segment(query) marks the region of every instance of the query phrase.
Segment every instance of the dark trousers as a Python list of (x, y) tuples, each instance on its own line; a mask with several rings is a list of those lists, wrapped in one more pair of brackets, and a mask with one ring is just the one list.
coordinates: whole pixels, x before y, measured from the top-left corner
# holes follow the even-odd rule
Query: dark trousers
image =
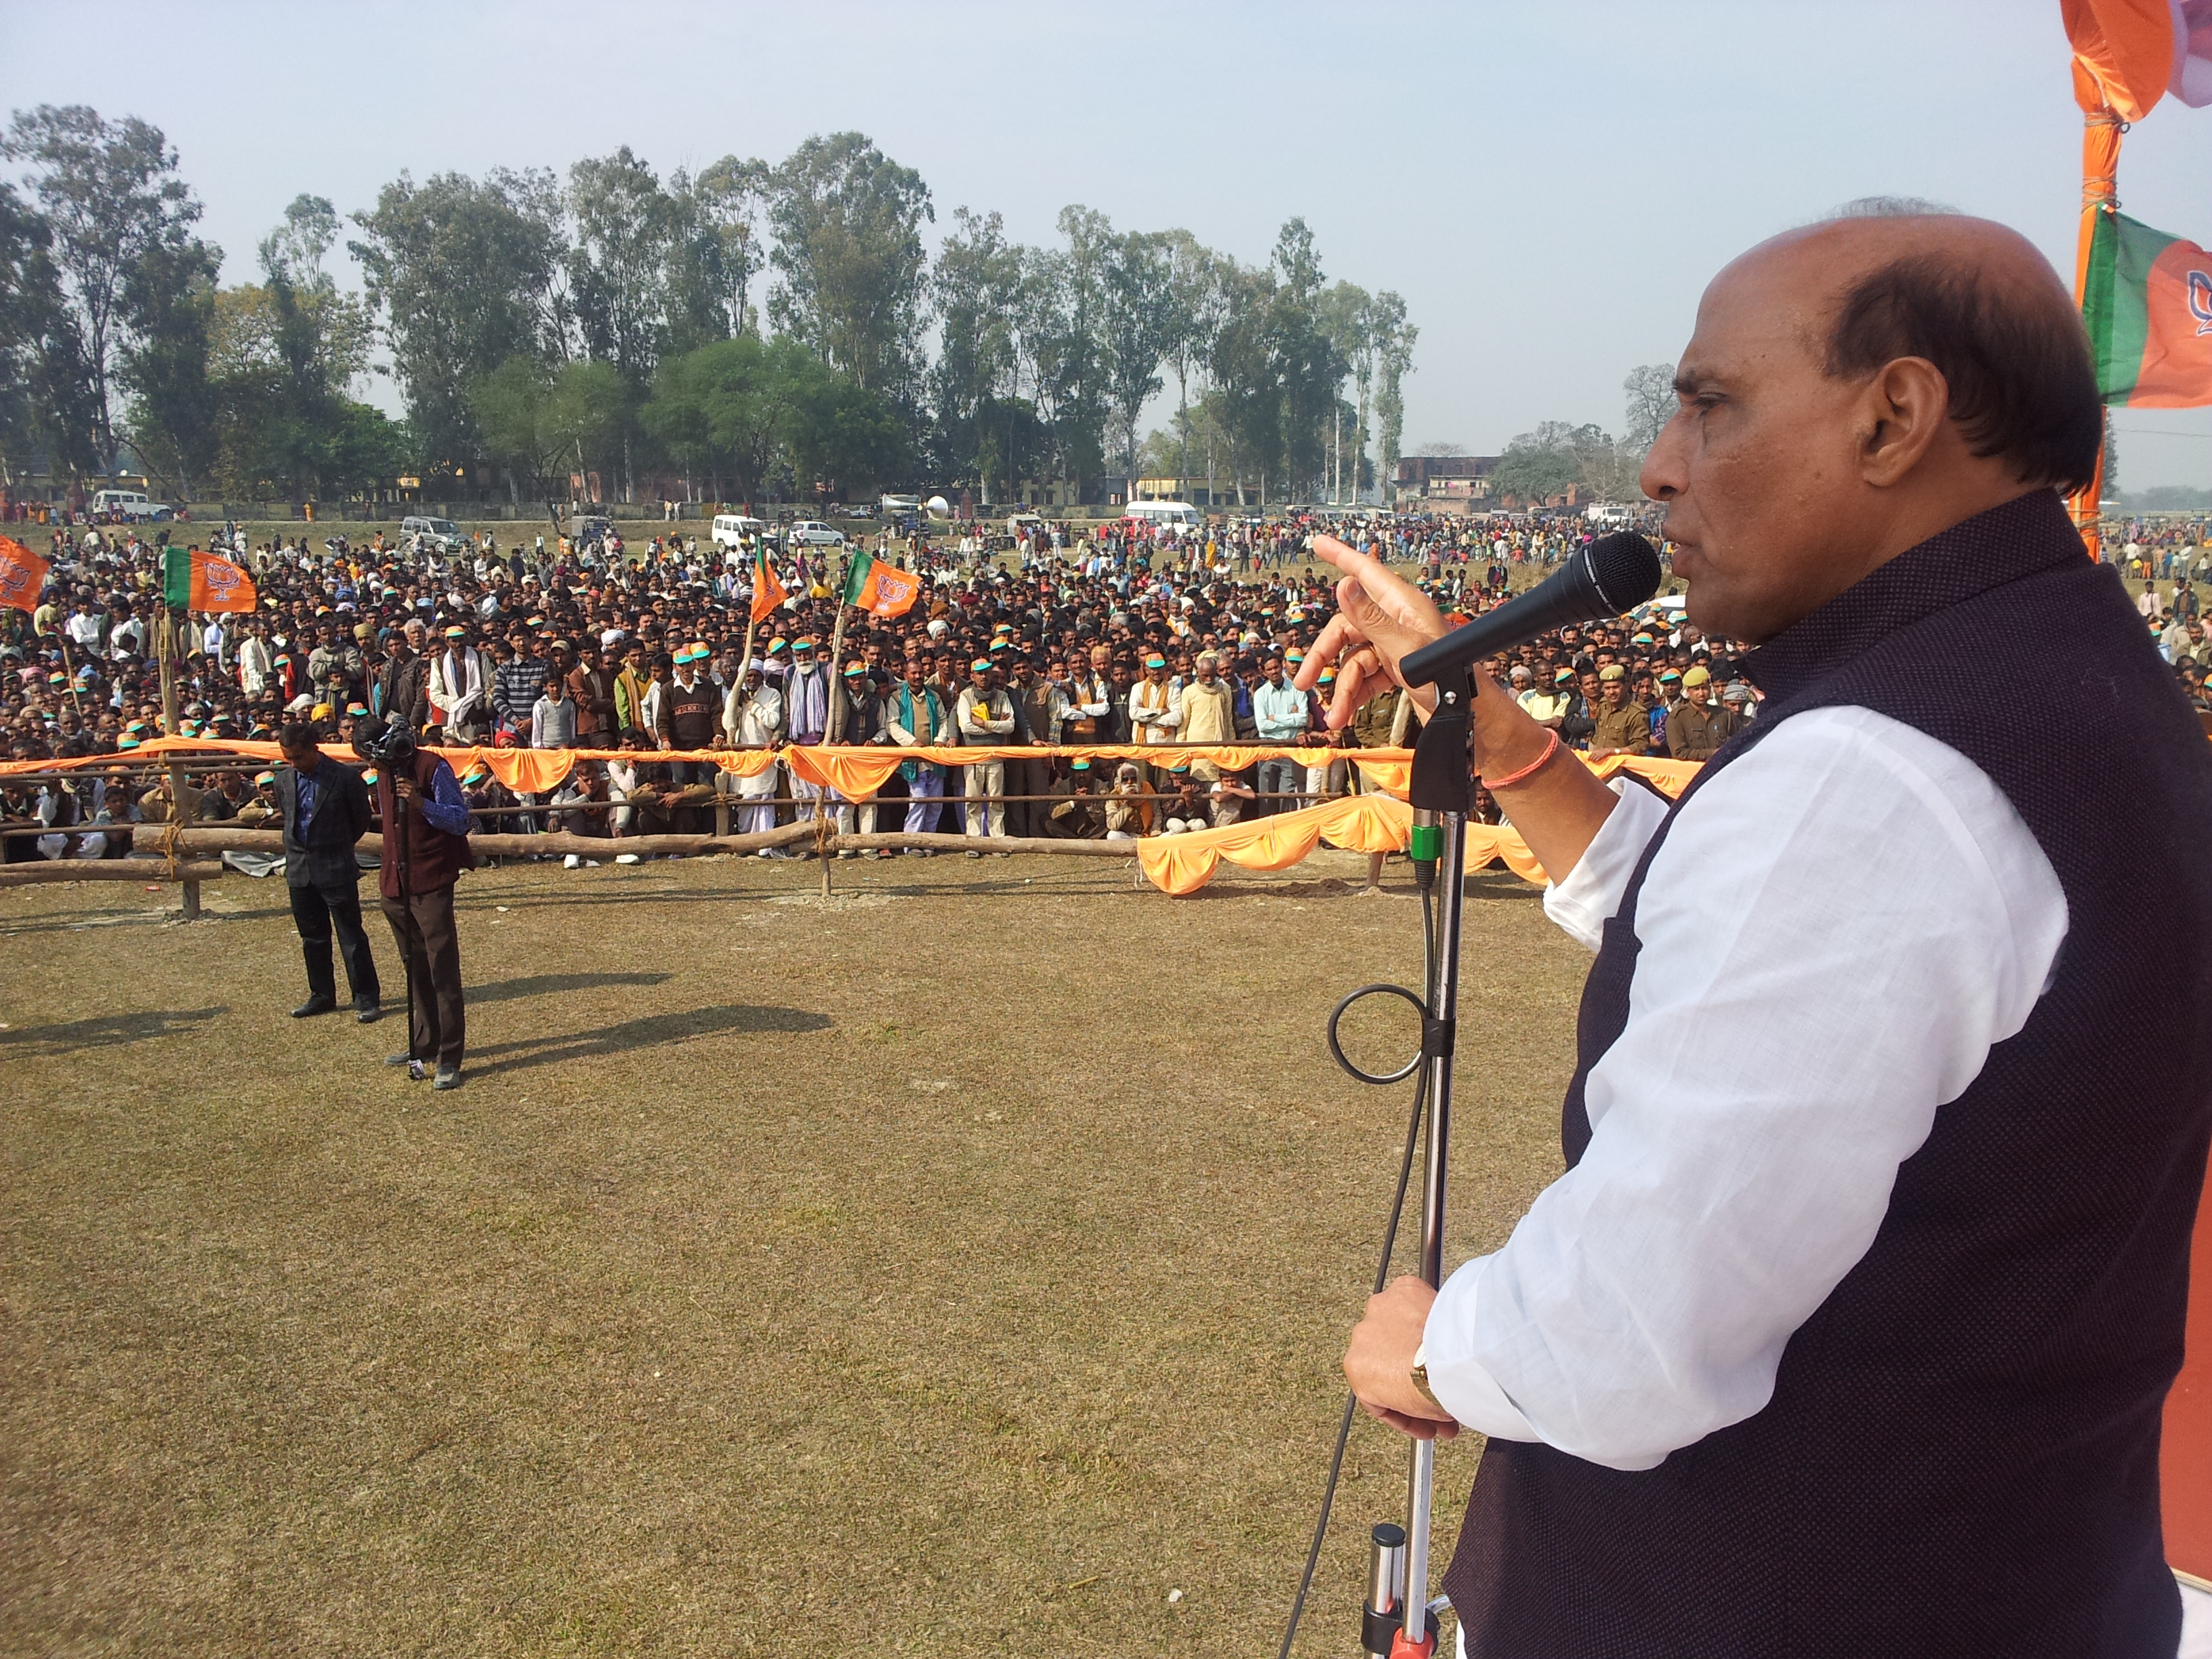
[(430, 891), (413, 893), (406, 903), (386, 896), (380, 902), (406, 962), (410, 980), (410, 1053), (414, 1057), (457, 1069), (462, 1062), (465, 1042), (465, 1003), (453, 909), (453, 890), (450, 884)]
[[(1048, 758), (1010, 760), (1005, 765), (1005, 792), (1009, 794), (1047, 794), (1052, 787), (1052, 762)], [(1048, 800), (1007, 803), (1007, 832), (1013, 836), (1041, 837), (1051, 834), (1049, 814), (1054, 803)]]
[(358, 1009), (377, 1006), (380, 1000), (380, 982), (356, 890), (350, 884), (342, 889), (323, 890), (307, 883), (289, 887), (291, 908), (301, 944), (310, 994), (335, 1000), (335, 981), (331, 950), (333, 928), (343, 958), (352, 1000)]

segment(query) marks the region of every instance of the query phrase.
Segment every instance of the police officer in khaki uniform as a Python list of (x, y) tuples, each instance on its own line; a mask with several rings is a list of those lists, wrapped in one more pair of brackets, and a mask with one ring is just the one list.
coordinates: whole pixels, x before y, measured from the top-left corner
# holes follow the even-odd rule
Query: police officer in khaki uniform
[(1599, 672), (1601, 695), (1588, 753), (1593, 762), (1615, 753), (1644, 754), (1648, 744), (1649, 708), (1629, 696), (1625, 667), (1613, 663)]
[(1701, 665), (1691, 668), (1682, 678), (1684, 700), (1669, 715), (1667, 725), (1668, 751), (1674, 758), (1702, 762), (1710, 758), (1742, 722), (1733, 710), (1712, 706), (1711, 677), (1707, 669)]

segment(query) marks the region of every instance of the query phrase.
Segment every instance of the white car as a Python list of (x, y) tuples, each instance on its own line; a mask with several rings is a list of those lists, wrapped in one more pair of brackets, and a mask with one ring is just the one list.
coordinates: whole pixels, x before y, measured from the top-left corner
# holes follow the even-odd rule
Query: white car
[(799, 520), (789, 526), (784, 534), (787, 546), (844, 546), (848, 541), (843, 532), (822, 521)]
[(96, 514), (111, 514), (124, 520), (134, 522), (168, 518), (170, 510), (165, 506), (155, 502), (143, 491), (124, 489), (105, 489), (95, 493), (91, 501), (91, 511)]
[(710, 535), (714, 545), (728, 549), (738, 548), (748, 538), (757, 538), (767, 532), (769, 526), (758, 519), (739, 514), (719, 514), (714, 518)]
[(441, 552), (453, 552), (464, 546), (467, 539), (457, 523), (450, 520), (417, 515), (403, 517), (398, 532), (402, 538), (417, 537), (424, 547)]

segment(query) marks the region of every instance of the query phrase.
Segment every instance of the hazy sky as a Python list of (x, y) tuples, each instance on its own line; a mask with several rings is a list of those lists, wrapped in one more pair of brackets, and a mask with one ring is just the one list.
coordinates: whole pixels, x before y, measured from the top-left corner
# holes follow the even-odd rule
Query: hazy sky
[[(1016, 238), (1048, 241), (1059, 208), (1081, 202), (1130, 229), (1185, 226), (1207, 244), (1257, 262), (1291, 214), (1314, 226), (1328, 275), (1404, 294), (1420, 335), (1407, 395), (1407, 448), (1449, 440), (1487, 453), (1546, 417), (1620, 427), (1626, 371), (1679, 355), (1702, 285), (1726, 258), (1765, 235), (1863, 194), (1921, 195), (2006, 222), (2030, 234), (2071, 279), (2081, 143), (2057, 0), (1641, 0), (1640, 3), (1412, 5), (931, 3), (518, 4), (31, 4), (0, 0), (6, 106), (78, 102), (156, 123), (176, 145), (234, 281), (252, 278), (253, 246), (302, 191), (359, 210), (397, 173), (568, 163), (627, 143), (661, 171), (733, 154), (778, 159), (810, 134), (856, 127), (929, 182), (943, 232), (956, 205), (1000, 210)], [(2165, 231), (2212, 243), (2212, 114), (2166, 101), (2127, 137), (2118, 179), (2124, 210)], [(2121, 487), (2212, 483), (2212, 411), (2120, 413)]]

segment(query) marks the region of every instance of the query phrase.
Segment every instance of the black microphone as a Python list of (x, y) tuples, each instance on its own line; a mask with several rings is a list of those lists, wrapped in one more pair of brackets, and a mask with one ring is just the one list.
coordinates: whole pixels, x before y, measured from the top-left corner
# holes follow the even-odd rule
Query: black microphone
[(1399, 672), (1408, 686), (1431, 684), (1480, 659), (1506, 650), (1565, 626), (1582, 624), (1620, 615), (1652, 599), (1664, 578), (1660, 556), (1650, 540), (1632, 532), (1617, 532), (1596, 539), (1569, 560), (1560, 570), (1533, 589), (1407, 655), (1399, 665)]

